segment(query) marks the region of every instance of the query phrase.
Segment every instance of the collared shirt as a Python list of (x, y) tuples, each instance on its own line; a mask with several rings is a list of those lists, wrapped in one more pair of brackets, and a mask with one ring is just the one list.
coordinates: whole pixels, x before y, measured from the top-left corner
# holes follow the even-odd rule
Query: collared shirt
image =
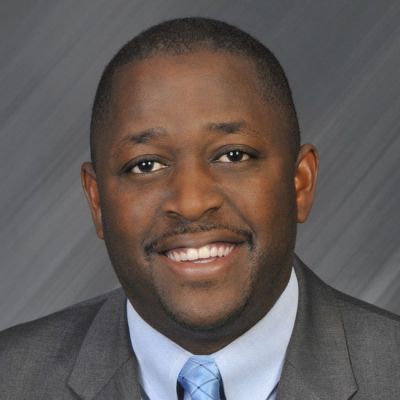
[[(227, 400), (248, 400), (251, 396), (251, 400), (276, 400), (276, 390), (281, 374), (287, 348), (292, 333), (297, 310), (298, 298), (298, 282), (293, 269), (287, 286), (271, 310), (249, 330), (225, 347), (210, 356), (215, 360), (221, 373), (225, 394)], [(127, 314), (131, 343), (139, 364), (139, 380), (150, 400), (170, 400), (177, 399), (177, 378), (180, 371), (187, 360), (192, 354), (153, 328), (141, 318), (128, 301), (127, 306)]]

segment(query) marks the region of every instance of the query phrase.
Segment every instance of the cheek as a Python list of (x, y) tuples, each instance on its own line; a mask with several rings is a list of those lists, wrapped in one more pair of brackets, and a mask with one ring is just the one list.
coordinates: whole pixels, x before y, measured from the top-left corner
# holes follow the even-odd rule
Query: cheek
[(296, 225), (296, 199), (294, 187), (291, 183), (290, 177), (286, 176), (278, 171), (275, 175), (267, 174), (252, 177), (245, 179), (237, 180), (235, 185), (230, 185), (226, 190), (226, 201), (236, 214), (240, 215), (241, 219), (251, 228), (255, 236), (255, 241), (262, 241), (262, 246), (271, 245), (278, 246), (280, 241), (287, 241), (294, 232)]
[(130, 191), (119, 191), (115, 190), (106, 193), (104, 204), (102, 206), (104, 211), (102, 215), (103, 221), (105, 242), (111, 262), (118, 277), (122, 285), (128, 293), (135, 293), (135, 295), (146, 296), (146, 292), (151, 293), (151, 268), (144, 254), (143, 243), (148, 228), (148, 224), (154, 222), (154, 207), (148, 207), (149, 203), (140, 198), (139, 199)]
[(130, 196), (110, 196), (104, 205), (103, 220), (105, 242), (111, 262), (120, 281), (125, 288), (130, 287), (136, 282), (141, 282), (149, 280), (147, 276), (150, 272), (144, 255), (142, 243), (144, 234), (143, 233), (146, 227), (147, 215), (148, 210), (144, 207), (137, 207)]
[(254, 223), (263, 225), (267, 221), (280, 217), (288, 217), (288, 212), (292, 212), (293, 207), (295, 204), (295, 192), (291, 185), (285, 184), (276, 179), (267, 176), (263, 179), (250, 178), (246, 180), (236, 181), (235, 185), (231, 185), (226, 189), (227, 201), (245, 218), (254, 221)]
[(123, 240), (125, 238), (131, 241), (132, 237), (135, 237), (135, 241), (131, 245), (140, 240), (140, 235), (149, 230), (156, 219), (157, 210), (159, 209), (160, 197), (157, 191), (152, 190), (144, 185), (140, 188), (134, 187), (126, 182), (121, 189), (121, 185), (110, 185), (103, 197), (105, 199), (102, 208), (104, 208), (103, 219), (107, 229), (111, 230), (119, 236)]

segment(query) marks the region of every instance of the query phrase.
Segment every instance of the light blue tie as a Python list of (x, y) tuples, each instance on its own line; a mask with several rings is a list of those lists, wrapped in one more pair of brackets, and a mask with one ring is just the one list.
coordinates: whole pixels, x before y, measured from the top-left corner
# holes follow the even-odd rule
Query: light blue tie
[(183, 367), (178, 377), (178, 381), (186, 392), (190, 394), (192, 400), (220, 400), (220, 389), (221, 377), (217, 366), (214, 360), (208, 356), (191, 356)]

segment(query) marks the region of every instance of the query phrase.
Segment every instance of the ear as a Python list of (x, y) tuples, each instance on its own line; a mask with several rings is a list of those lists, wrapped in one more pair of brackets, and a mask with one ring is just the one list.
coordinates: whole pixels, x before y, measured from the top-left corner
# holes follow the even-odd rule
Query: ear
[(104, 239), (101, 208), (99, 192), (96, 173), (94, 169), (93, 164), (89, 162), (82, 163), (81, 172), (81, 179), (83, 188), (88, 202), (90, 207), (92, 217), (96, 230), (97, 235), (100, 239)]
[(317, 150), (312, 144), (306, 144), (301, 146), (296, 163), (295, 182), (297, 209), (297, 222), (301, 223), (305, 222), (310, 212), (313, 203), (316, 187), (317, 177), (319, 166), (319, 158)]

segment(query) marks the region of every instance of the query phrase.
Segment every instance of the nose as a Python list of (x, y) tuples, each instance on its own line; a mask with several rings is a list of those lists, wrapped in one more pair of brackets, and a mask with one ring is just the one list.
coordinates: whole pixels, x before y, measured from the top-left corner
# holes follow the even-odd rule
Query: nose
[(207, 167), (195, 166), (191, 162), (191, 165), (183, 166), (171, 176), (169, 184), (168, 196), (163, 203), (164, 211), (169, 215), (175, 217), (179, 217), (188, 221), (195, 221), (199, 220), (206, 214), (216, 211), (222, 206), (223, 200), (223, 196), (219, 187), (216, 181)]

